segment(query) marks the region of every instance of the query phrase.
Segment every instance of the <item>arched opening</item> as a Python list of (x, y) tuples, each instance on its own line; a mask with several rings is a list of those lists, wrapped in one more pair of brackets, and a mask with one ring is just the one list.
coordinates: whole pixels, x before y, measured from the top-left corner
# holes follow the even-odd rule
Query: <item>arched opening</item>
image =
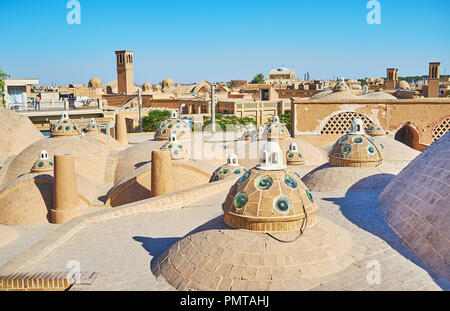
[(413, 127), (408, 124), (405, 124), (404, 126), (397, 131), (394, 137), (394, 139), (410, 147), (410, 148), (417, 149), (417, 148), (419, 144), (419, 136), (417, 132)]

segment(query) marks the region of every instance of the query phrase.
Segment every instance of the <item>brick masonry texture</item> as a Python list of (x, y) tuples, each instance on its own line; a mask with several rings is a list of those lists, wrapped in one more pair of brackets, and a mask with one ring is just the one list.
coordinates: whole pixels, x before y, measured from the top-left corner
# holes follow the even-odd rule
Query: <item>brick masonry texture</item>
[(391, 227), (414, 253), (420, 258), (437, 274), (448, 281), (450, 280), (450, 151), (450, 134), (447, 133), (428, 148), (408, 165), (384, 190), (379, 199), (384, 217)]

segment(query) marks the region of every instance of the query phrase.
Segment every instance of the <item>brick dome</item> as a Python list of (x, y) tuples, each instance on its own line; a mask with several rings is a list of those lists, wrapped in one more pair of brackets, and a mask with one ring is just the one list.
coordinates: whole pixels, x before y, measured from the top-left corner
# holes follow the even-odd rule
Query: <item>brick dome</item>
[(31, 169), (31, 172), (35, 173), (39, 173), (53, 171), (54, 167), (54, 163), (50, 158), (49, 160), (48, 152), (44, 150), (42, 150), (39, 155), (39, 159), (36, 161)]
[(450, 281), (450, 232), (449, 228), (450, 218), (450, 133), (447, 133), (418, 156), (393, 179), (385, 188), (378, 199), (384, 217), (391, 228), (404, 242), (409, 249), (414, 253), (435, 273), (440, 277)]
[(288, 151), (286, 152), (287, 164), (290, 165), (301, 165), (305, 164), (305, 160), (304, 160), (303, 156), (298, 149), (297, 143), (293, 142), (291, 143), (290, 143)]
[(215, 170), (211, 177), (210, 182), (212, 182), (224, 179), (230, 176), (235, 175), (237, 176), (242, 174), (248, 171), (247, 169), (239, 164), (237, 157), (235, 154), (231, 154), (227, 156), (227, 163), (221, 166)]
[(333, 92), (337, 92), (348, 91), (350, 90), (350, 87), (346, 84), (344, 79), (342, 77), (339, 82), (337, 82), (333, 89)]
[(93, 78), (91, 78), (88, 83), (88, 87), (97, 88), (102, 88), (102, 82), (99, 78), (95, 77)]
[(360, 119), (353, 120), (351, 129), (349, 133), (339, 138), (331, 148), (329, 155), (329, 164), (336, 166), (359, 167), (371, 167), (380, 165), (383, 160), (382, 149), (385, 147), (381, 144), (377, 145), (373, 138), (365, 134), (363, 121)]
[(89, 133), (90, 132), (99, 132), (99, 129), (94, 118), (91, 118), (89, 122), (85, 128), (85, 131)]
[(263, 136), (269, 140), (272, 139), (282, 139), (291, 137), (289, 131), (285, 125), (281, 123), (279, 118), (276, 114), (276, 116), (274, 116), (273, 120), (266, 128)]
[(367, 128), (367, 134), (371, 136), (384, 136), (386, 133), (380, 125), (372, 125)]
[(81, 130), (77, 124), (72, 120), (70, 119), (68, 114), (67, 112), (63, 112), (60, 120), (59, 120), (51, 126), (50, 131), (50, 136), (53, 137), (58, 137), (77, 136), (81, 135)]
[(261, 164), (243, 174), (231, 188), (223, 205), (225, 223), (233, 227), (256, 231), (275, 232), (297, 231), (303, 228), (315, 226), (316, 222), (317, 206), (311, 194), (301, 180), (299, 175), (282, 165), (283, 159), (280, 148), (276, 148), (274, 142), (268, 142), (262, 148)]
[(168, 140), (172, 133), (176, 134), (177, 140), (191, 138), (191, 129), (184, 121), (177, 117), (176, 111), (171, 111), (171, 118), (168, 119), (162, 122), (158, 128), (155, 133), (155, 140)]
[(171, 152), (172, 161), (173, 160), (182, 160), (187, 158), (188, 156), (186, 151), (183, 145), (180, 141), (178, 141), (175, 133), (171, 133), (169, 140), (169, 141), (164, 144), (160, 149), (161, 151), (167, 150)]

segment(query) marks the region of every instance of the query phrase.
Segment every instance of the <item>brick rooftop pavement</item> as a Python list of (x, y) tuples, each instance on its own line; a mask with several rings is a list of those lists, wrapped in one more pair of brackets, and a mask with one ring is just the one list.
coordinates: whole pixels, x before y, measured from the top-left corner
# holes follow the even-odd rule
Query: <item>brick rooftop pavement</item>
[[(98, 278), (89, 286), (74, 286), (71, 290), (174, 290), (164, 280), (156, 279), (150, 269), (151, 262), (154, 260), (176, 241), (195, 228), (222, 214), (221, 205), (227, 193), (226, 191), (219, 194), (212, 195), (198, 202), (192, 203), (184, 209), (149, 212), (121, 217), (92, 223), (83, 228), (43, 258), (22, 267), (19, 272), (35, 272), (70, 271), (66, 266), (70, 260), (80, 261), (81, 271), (89, 271), (98, 272)], [(306, 287), (317, 290), (450, 290), (449, 283), (438, 279), (412, 253), (405, 249), (400, 240), (382, 219), (375, 202), (380, 191), (353, 191), (345, 193), (314, 193), (320, 208), (319, 215), (347, 229), (356, 243), (356, 251), (349, 254), (357, 260), (343, 271), (327, 277), (310, 280)], [(365, 278), (372, 269), (366, 265), (372, 260), (376, 260), (380, 263), (381, 283), (370, 285)]]

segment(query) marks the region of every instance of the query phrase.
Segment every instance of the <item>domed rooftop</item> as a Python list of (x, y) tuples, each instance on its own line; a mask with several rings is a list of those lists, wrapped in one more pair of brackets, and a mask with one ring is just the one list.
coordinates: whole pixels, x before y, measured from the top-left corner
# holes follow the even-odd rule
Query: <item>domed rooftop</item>
[(333, 89), (333, 92), (338, 92), (349, 91), (350, 89), (350, 87), (346, 84), (344, 79), (342, 77), (336, 84)]
[(48, 151), (48, 158), (52, 159), (55, 154), (71, 154), (75, 159), (75, 167), (77, 174), (89, 180), (96, 185), (100, 186), (104, 184), (106, 177), (105, 177), (107, 169), (115, 169), (112, 167), (108, 167), (112, 164), (109, 160), (111, 149), (104, 144), (87, 137), (73, 137), (45, 138), (40, 140), (29, 146), (7, 163), (0, 171), (0, 192), (5, 187), (15, 182), (19, 176), (29, 173), (31, 169), (36, 162), (38, 156), (42, 150)]
[(5, 159), (19, 153), (28, 146), (44, 137), (27, 116), (23, 116), (6, 108), (0, 108), (0, 128), (1, 132), (0, 137), (0, 164)]
[(99, 78), (95, 77), (93, 78), (91, 78), (88, 83), (88, 87), (97, 88), (102, 88), (102, 82)]
[(177, 139), (181, 140), (182, 139), (186, 139), (191, 138), (191, 130), (187, 124), (184, 121), (177, 117), (177, 112), (172, 110), (170, 118), (162, 122), (156, 132), (154, 138), (157, 140), (168, 140), (171, 134), (176, 134)]
[(178, 290), (301, 290), (309, 289), (307, 280), (318, 278), (338, 272), (349, 266), (355, 259), (347, 255), (353, 244), (351, 236), (341, 227), (325, 219), (317, 220), (317, 205), (312, 196), (295, 173), (283, 167), (281, 149), (275, 142), (269, 142), (261, 149), (261, 164), (245, 173), (231, 188), (223, 205), (224, 217), (218, 217), (201, 226), (173, 245), (160, 256), (151, 267), (155, 276), (162, 275), (167, 282)]
[(450, 133), (447, 133), (431, 145), (398, 174), (384, 190), (378, 198), (383, 216), (396, 234), (403, 240), (407, 247), (421, 259), (432, 271), (445, 280), (450, 281), (450, 249), (449, 245), (450, 237), (449, 223), (450, 215), (450, 189), (449, 185), (450, 175)]
[(364, 122), (360, 119), (353, 119), (352, 126), (350, 132), (338, 139), (329, 152), (329, 164), (336, 166), (359, 167), (369, 167), (381, 165), (383, 158), (382, 151), (383, 145), (377, 146), (372, 138), (364, 133)]
[(178, 141), (175, 133), (171, 133), (169, 139), (170, 140), (167, 142), (159, 149), (163, 151), (167, 150), (171, 152), (172, 161), (173, 160), (179, 160), (186, 159), (188, 156), (186, 151), (182, 143)]
[(408, 82), (404, 80), (403, 80), (399, 82), (398, 87), (399, 89), (403, 89), (410, 90), (410, 86)]
[(67, 112), (63, 112), (60, 120), (59, 120), (54, 124), (51, 126), (50, 131), (50, 136), (53, 137), (59, 137), (78, 136), (82, 134), (81, 130), (75, 122), (69, 118), (69, 116)]
[(235, 154), (229, 154), (227, 157), (227, 163), (221, 166), (215, 170), (211, 177), (210, 182), (212, 182), (224, 179), (232, 175), (236, 175), (237, 176), (242, 174), (243, 173), (247, 172), (247, 169), (239, 164), (237, 157)]
[(289, 131), (285, 125), (281, 123), (279, 117), (275, 115), (272, 122), (266, 127), (264, 135), (268, 140), (273, 139), (283, 139), (291, 137)]
[(85, 129), (86, 132), (99, 132), (99, 129), (96, 123), (96, 120), (93, 118), (91, 118), (88, 124)]
[(384, 92), (376, 91), (375, 92), (371, 92), (363, 95), (359, 95), (355, 97), (357, 98), (370, 99), (397, 99), (396, 97), (390, 94)]
[(162, 89), (163, 88), (173, 87), (174, 85), (174, 81), (172, 79), (168, 78), (167, 78), (163, 80), (161, 84), (162, 85)]
[(298, 147), (296, 143), (295, 142), (291, 142), (289, 145), (289, 148), (286, 155), (288, 165), (301, 165), (305, 164), (305, 160), (304, 160), (302, 155), (298, 149)]
[(145, 92), (152, 91), (153, 89), (152, 85), (149, 83), (147, 82), (143, 84), (142, 89)]
[(48, 155), (48, 151), (42, 150), (39, 155), (39, 159), (36, 161), (31, 169), (31, 172), (35, 173), (39, 173), (53, 171), (54, 167), (54, 165), (53, 161), (49, 159)]
[(377, 136), (384, 136), (386, 133), (380, 125), (372, 125), (367, 128), (367, 134), (374, 137)]
[(280, 71), (284, 71), (288, 70), (285, 66), (282, 66), (276, 70), (278, 71), (282, 72)]
[(255, 231), (274, 232), (282, 232), (303, 230), (316, 224), (317, 206), (311, 194), (301, 180), (299, 175), (288, 169), (283, 163), (282, 150), (276, 142), (268, 142), (261, 148), (260, 164), (246, 173), (232, 186), (223, 206), (225, 216), (224, 221), (232, 227)]

